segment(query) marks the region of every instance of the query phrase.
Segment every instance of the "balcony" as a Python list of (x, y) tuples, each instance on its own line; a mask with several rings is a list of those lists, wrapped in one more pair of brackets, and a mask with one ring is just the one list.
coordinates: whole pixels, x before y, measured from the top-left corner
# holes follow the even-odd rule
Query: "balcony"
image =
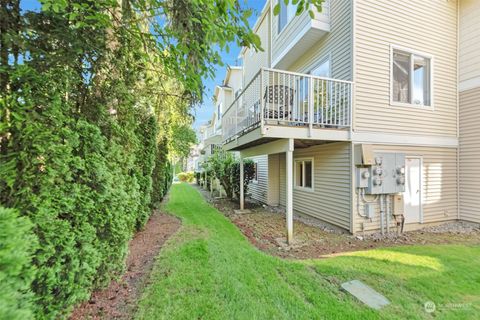
[(352, 82), (272, 69), (262, 68), (234, 101), (224, 114), (222, 118), (223, 140), (227, 150), (237, 149), (242, 144), (254, 143), (259, 140), (285, 138), (332, 140), (348, 140), (352, 116)]
[(315, 10), (312, 5), (312, 8), (315, 13), (313, 18), (310, 17), (308, 10), (305, 11), (298, 16), (293, 17), (281, 31), (277, 25), (279, 24), (278, 18), (274, 17), (272, 20), (272, 67), (279, 69), (286, 69), (299, 58), (303, 54), (315, 44), (319, 42), (324, 36), (330, 32), (330, 1), (326, 0), (323, 4), (321, 13)]

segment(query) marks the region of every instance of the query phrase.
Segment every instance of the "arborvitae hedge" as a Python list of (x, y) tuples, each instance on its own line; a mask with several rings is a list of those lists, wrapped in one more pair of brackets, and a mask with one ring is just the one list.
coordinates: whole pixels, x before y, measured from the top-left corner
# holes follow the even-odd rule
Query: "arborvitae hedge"
[(117, 0), (75, 1), (44, 0), (40, 11), (21, 11), (17, 0), (0, 3), (0, 147), (0, 207), (16, 210), (0, 209), (0, 319), (23, 318), (51, 319), (66, 318), (74, 305), (88, 298), (93, 289), (103, 286), (123, 271), (128, 242), (136, 230), (143, 227), (151, 213), (153, 205), (162, 200), (172, 180), (171, 169), (168, 160), (169, 126), (182, 118), (179, 111), (186, 112), (185, 102), (165, 101), (154, 84), (170, 85), (176, 80), (157, 70), (158, 52), (146, 50), (143, 26), (133, 22), (136, 14), (125, 0), (121, 9)]
[[(23, 89), (20, 97), (14, 95), (3, 98), (0, 103), (8, 107), (9, 115), (2, 114), (2, 129), (9, 132), (8, 143), (3, 146), (6, 150), (0, 160), (0, 199), (3, 206), (14, 208), (32, 221), (34, 233), (38, 240), (31, 263), (37, 271), (30, 284), (33, 295), (17, 296), (19, 309), (15, 311), (8, 305), (0, 304), (0, 319), (16, 313), (27, 315), (32, 312), (41, 320), (67, 316), (74, 304), (86, 299), (94, 288), (105, 285), (123, 270), (128, 243), (136, 229), (142, 228), (151, 213), (152, 198), (159, 202), (172, 182), (164, 145), (156, 145), (158, 129), (155, 116), (146, 110), (134, 108), (127, 102), (118, 106), (119, 117), (109, 115), (107, 106), (101, 104), (88, 106), (98, 114), (95, 122), (78, 111), (74, 104), (65, 99), (65, 89), (68, 85), (69, 75), (57, 70), (40, 74), (26, 67), (19, 76), (22, 81)], [(6, 282), (5, 294), (27, 291), (30, 277), (15, 279), (28, 258), (28, 249), (20, 239), (12, 238), (19, 243), (18, 261), (12, 261), (12, 265), (0, 265), (0, 274), (12, 275), (12, 283)], [(12, 230), (4, 227), (2, 222), (1, 246), (10, 245), (2, 243)], [(22, 224), (23, 218), (10, 217), (10, 225)], [(41, 77), (41, 81), (31, 81), (37, 77)]]
[(16, 210), (0, 207), (0, 224), (1, 228), (0, 237), (0, 319), (16, 319), (20, 320), (33, 318), (32, 305), (31, 306), (32, 296), (30, 287), (34, 272), (31, 262), (31, 257), (36, 240), (31, 231), (31, 224), (28, 219), (19, 217)]

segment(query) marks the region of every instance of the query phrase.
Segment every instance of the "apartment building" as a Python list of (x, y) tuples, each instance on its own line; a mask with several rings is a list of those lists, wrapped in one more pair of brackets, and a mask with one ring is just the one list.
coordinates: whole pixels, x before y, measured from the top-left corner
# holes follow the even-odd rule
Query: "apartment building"
[[(199, 128), (201, 151), (200, 150), (201, 155), (199, 158), (195, 171), (204, 174), (206, 174), (203, 169), (203, 164), (207, 161), (209, 157), (222, 148), (223, 139), (222, 134), (222, 115), (240, 93), (242, 89), (242, 67), (234, 66), (228, 66), (227, 68), (225, 77), (221, 85), (216, 86), (213, 99), (214, 105), (211, 118), (208, 122)], [(216, 192), (220, 196), (224, 195), (224, 191), (219, 182), (211, 180), (212, 188), (212, 192)], [(210, 179), (212, 178), (206, 177), (204, 179)]]
[(222, 115), (222, 141), (225, 150), (238, 151), (242, 158), (253, 157), (258, 163), (258, 177), (251, 196), (270, 205), (285, 207), (288, 239), (292, 238), (294, 214), (309, 215), (353, 233), (393, 230), (400, 226), (407, 230), (459, 219), (479, 222), (480, 217), (480, 202), (475, 195), (480, 182), (479, 170), (474, 165), (480, 152), (479, 137), (473, 118), (478, 111), (480, 61), (477, 52), (480, 47), (479, 0), (413, 0), (408, 2), (397, 0), (325, 0), (322, 12), (315, 12), (313, 20), (307, 11), (297, 16), (293, 5), (280, 2), (280, 15), (272, 14), (277, 0), (267, 2), (253, 29), (261, 38), (264, 51), (259, 52), (246, 48), (241, 52), (243, 63), (243, 90)]

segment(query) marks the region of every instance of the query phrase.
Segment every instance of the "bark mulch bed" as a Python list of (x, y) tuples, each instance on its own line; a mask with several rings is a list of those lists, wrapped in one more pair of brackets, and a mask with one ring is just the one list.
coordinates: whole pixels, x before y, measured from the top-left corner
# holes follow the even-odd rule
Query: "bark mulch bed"
[(329, 225), (317, 221), (299, 218), (294, 220), (294, 244), (287, 246), (285, 236), (285, 215), (282, 210), (264, 206), (247, 199), (245, 206), (251, 213), (236, 214), (233, 209), (238, 209), (238, 203), (225, 199), (211, 198), (209, 193), (200, 189), (205, 198), (236, 225), (254, 246), (267, 253), (284, 258), (299, 259), (323, 258), (345, 252), (373, 249), (372, 248), (406, 245), (445, 244), (455, 244), (480, 245), (480, 225), (466, 222), (452, 222), (436, 226), (432, 226), (419, 230), (406, 232), (400, 235), (393, 233), (386, 235), (375, 234), (360, 236), (353, 236)]
[(75, 308), (70, 317), (71, 320), (84, 319), (131, 319), (141, 293), (152, 267), (156, 257), (166, 240), (178, 230), (181, 224), (180, 220), (172, 216), (156, 212), (150, 217), (144, 229), (136, 234), (129, 244), (129, 252), (126, 263), (126, 272), (119, 280), (111, 282), (107, 288), (93, 292), (90, 300), (79, 305)]

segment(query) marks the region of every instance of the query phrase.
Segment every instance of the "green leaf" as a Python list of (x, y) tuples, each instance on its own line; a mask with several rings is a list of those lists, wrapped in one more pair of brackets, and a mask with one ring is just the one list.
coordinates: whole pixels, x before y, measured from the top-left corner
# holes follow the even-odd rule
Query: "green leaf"
[(278, 2), (274, 7), (273, 12), (276, 17), (280, 12), (280, 5)]

